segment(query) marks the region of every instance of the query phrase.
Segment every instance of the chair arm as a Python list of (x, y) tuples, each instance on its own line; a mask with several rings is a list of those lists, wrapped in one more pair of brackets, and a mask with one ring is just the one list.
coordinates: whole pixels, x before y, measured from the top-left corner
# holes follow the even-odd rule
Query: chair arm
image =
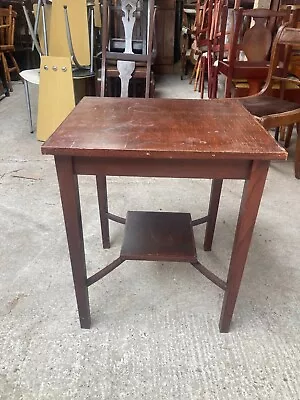
[(272, 80), (276, 80), (286, 82), (294, 83), (300, 86), (300, 80), (295, 78), (287, 78), (276, 76), (272, 76)]
[(281, 126), (287, 126), (296, 123), (300, 123), (300, 103), (298, 108), (292, 111), (289, 111), (277, 114), (273, 114), (268, 116), (257, 118), (266, 130), (267, 129), (275, 128)]

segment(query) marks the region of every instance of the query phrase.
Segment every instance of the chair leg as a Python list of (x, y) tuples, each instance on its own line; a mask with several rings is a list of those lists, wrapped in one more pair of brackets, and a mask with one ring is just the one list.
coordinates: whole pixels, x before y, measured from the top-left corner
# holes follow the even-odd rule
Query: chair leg
[(194, 87), (194, 91), (197, 91), (198, 83), (199, 85), (199, 80), (201, 69), (201, 57), (199, 54), (199, 57), (197, 61), (197, 67), (195, 77)]
[(227, 76), (225, 86), (225, 96), (223, 97), (227, 98), (231, 98), (231, 90), (232, 80), (231, 76)]
[(181, 61), (181, 79), (182, 81), (185, 74), (186, 76), (187, 64), (186, 50), (184, 45), (181, 53), (180, 63)]
[(286, 126), (281, 126), (279, 129), (279, 139), (280, 141), (284, 141), (286, 136)]
[(294, 124), (292, 124), (288, 126), (287, 129), (285, 137), (284, 147), (287, 148), (289, 147), (292, 134), (293, 130)]
[(206, 67), (205, 69), (206, 64), (206, 60), (205, 57), (201, 57), (201, 64), (202, 64), (200, 73), (199, 88), (200, 96), (202, 100), (204, 97), (204, 87), (205, 73)]
[(211, 86), (211, 98), (213, 99), (217, 98), (218, 86), (218, 67), (214, 66), (212, 71), (212, 75), (211, 80), (212, 81)]
[[(196, 74), (198, 63), (198, 58), (197, 60), (193, 68), (193, 69), (189, 82), (189, 84), (192, 84), (192, 82)], [(200, 55), (199, 56), (200, 58)]]
[(31, 106), (29, 92), (28, 82), (25, 80), (24, 81), (25, 96), (26, 102), (27, 107), (29, 120), (30, 124), (30, 132), (33, 133), (33, 126), (32, 117)]
[(13, 90), (11, 82), (9, 70), (6, 58), (4, 52), (2, 52), (1, 55), (1, 57), (3, 65), (4, 72), (8, 88), (10, 89), (8, 90), (12, 92)]
[(10, 52), (8, 53), (15, 69), (16, 69), (18, 76), (20, 72), (20, 71), (19, 67), (12, 53)]
[(296, 124), (297, 132), (296, 151), (295, 154), (295, 177), (298, 179), (300, 179), (300, 123), (298, 123)]

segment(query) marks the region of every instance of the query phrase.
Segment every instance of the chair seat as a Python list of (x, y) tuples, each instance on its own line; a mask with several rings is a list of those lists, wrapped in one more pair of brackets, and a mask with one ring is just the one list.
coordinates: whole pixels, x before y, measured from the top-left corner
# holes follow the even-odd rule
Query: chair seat
[(28, 70), (25, 70), (20, 72), (20, 74), (21, 78), (30, 83), (34, 84), (39, 85), (40, 81), (40, 69), (32, 69)]
[[(133, 78), (136, 79), (146, 78), (146, 65), (144, 66), (140, 66), (136, 67), (132, 75)], [(109, 65), (106, 70), (106, 75), (109, 77), (119, 77), (119, 72), (116, 66)], [(101, 79), (101, 70), (102, 69), (98, 70), (98, 80)], [(153, 71), (151, 71), (151, 79), (153, 79)]]
[(251, 97), (247, 97), (238, 99), (248, 111), (253, 115), (260, 117), (291, 111), (295, 110), (299, 108), (300, 110), (300, 104), (292, 102), (269, 96), (255, 96)]
[(95, 73), (90, 71), (89, 69), (81, 69), (73, 68), (72, 73), (73, 80), (78, 80), (82, 79), (93, 78), (95, 75)]

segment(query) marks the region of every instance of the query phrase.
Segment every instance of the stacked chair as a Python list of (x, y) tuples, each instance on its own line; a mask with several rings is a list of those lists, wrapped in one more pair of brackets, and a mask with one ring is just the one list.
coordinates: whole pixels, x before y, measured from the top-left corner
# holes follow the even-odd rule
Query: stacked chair
[(14, 44), (15, 28), (15, 22), (17, 14), (13, 10), (11, 5), (7, 8), (0, 8), (0, 62), (2, 62), (3, 69), (4, 73), (4, 77), (3, 81), (8, 87), (11, 92), (12, 90), (11, 77), (11, 73), (16, 72), (18, 75), (20, 71), (19, 67), (15, 59), (13, 54), (15, 50)]
[(275, 137), (278, 141), (279, 132), (286, 132), (281, 137), (284, 141), (284, 146), (288, 149), (294, 126), (297, 134), (294, 170), (296, 178), (300, 179), (300, 82), (298, 78), (290, 76), (289, 69), (291, 56), (295, 47), (299, 54), (300, 42), (300, 30), (295, 28), (299, 14), (291, 12), (291, 6), (280, 10), (254, 9), (246, 10), (238, 7), (233, 10), (232, 28), (228, 31), (228, 5), (226, 1), (218, 0), (211, 4), (212, 9), (209, 27), (209, 34), (205, 36), (206, 48), (200, 56), (197, 65), (198, 70), (195, 74), (196, 84), (203, 98), (204, 90), (204, 79), (207, 74), (208, 82), (208, 98), (213, 99), (218, 97), (218, 77), (222, 74), (225, 78), (225, 97), (230, 97), (242, 88), (248, 97), (243, 97), (238, 99), (251, 114), (267, 129), (275, 129)]
[(225, 97), (231, 97), (234, 86), (240, 82), (246, 82), (249, 88), (248, 94), (251, 95), (259, 92), (266, 79), (268, 72), (271, 46), (279, 26), (290, 19), (290, 10), (276, 11), (265, 9), (259, 9), (246, 10), (239, 8), (234, 11), (234, 22), (232, 32), (229, 39), (229, 45), (227, 55), (223, 50), (219, 55), (214, 76), (215, 81), (213, 85), (217, 89), (217, 79), (219, 74), (223, 74), (226, 78), (225, 83)]
[[(93, 9), (86, 7), (85, 1), (76, 4), (76, 11), (83, 11), (87, 14), (82, 16), (83, 30), (87, 34), (79, 39), (84, 51), (75, 46), (73, 38), (77, 33), (74, 25), (75, 15), (71, 15), (73, 24), (70, 24), (70, 12), (75, 14), (71, 3), (67, 1), (55, 0), (51, 6), (43, 0), (39, 0), (35, 9), (35, 20), (32, 24), (33, 17), (23, 3), (23, 9), (31, 37), (33, 42), (33, 46), (40, 55), (42, 68), (25, 70), (20, 73), (24, 83), (31, 132), (33, 132), (33, 125), (28, 83), (39, 85), (44, 76), (44, 84), (39, 94), (38, 129), (37, 135), (39, 140), (45, 140), (66, 115), (80, 99), (82, 95), (74, 98), (74, 85), (79, 81), (91, 83), (90, 94), (93, 94), (94, 87), (93, 52), (93, 35), (94, 31), (93, 20)], [(91, 22), (88, 36), (88, 14)], [(83, 95), (90, 92), (85, 89)], [(78, 44), (78, 38), (74, 41)], [(58, 37), (54, 36), (59, 32)], [(68, 76), (70, 72), (70, 80)]]
[(209, 45), (210, 37), (210, 32), (212, 24), (213, 17), (213, 13), (215, 8), (215, 4), (214, 0), (204, 0), (203, 4), (202, 0), (197, 0), (196, 15), (195, 21), (195, 25), (193, 30), (195, 39), (193, 44), (194, 52), (196, 58), (196, 62), (191, 76), (190, 83), (192, 83), (193, 78), (195, 78), (194, 89), (196, 90), (200, 80), (201, 64), (201, 55), (205, 53)]
[(181, 30), (180, 43), (181, 55), (180, 53), (181, 69), (181, 81), (188, 72), (188, 63), (190, 62), (194, 65), (197, 60), (197, 56), (192, 48), (192, 45), (194, 42), (195, 37), (194, 32), (196, 24), (195, 17), (199, 18), (200, 14), (198, 10), (195, 9), (199, 7), (199, 1), (195, 0), (184, 1), (182, 12), (182, 19)]
[(208, 78), (208, 98), (214, 98), (217, 86), (216, 77), (217, 76), (216, 67), (218, 58), (228, 49), (228, 45), (226, 41), (229, 35), (227, 31), (228, 9), (228, 4), (227, 0), (218, 0), (214, 5), (212, 15), (212, 19), (209, 31), (209, 37), (207, 41), (207, 48), (206, 52), (203, 52), (199, 60), (198, 66), (199, 72), (198, 71), (199, 92), (202, 99), (204, 95), (204, 86), (205, 74)]

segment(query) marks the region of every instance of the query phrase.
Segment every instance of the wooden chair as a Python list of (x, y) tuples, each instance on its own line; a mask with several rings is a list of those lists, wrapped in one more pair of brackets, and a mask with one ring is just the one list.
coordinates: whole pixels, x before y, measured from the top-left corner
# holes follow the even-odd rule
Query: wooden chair
[[(0, 59), (2, 60), (4, 71), (5, 77), (10, 91), (13, 91), (11, 83), (11, 73), (16, 71), (18, 75), (20, 71), (17, 63), (12, 53), (15, 51), (14, 45), (14, 41), (15, 21), (17, 15), (15, 11), (14, 12), (11, 5), (7, 8), (1, 8), (0, 11)], [(6, 56), (10, 59), (12, 66), (9, 67)]]
[(201, 67), (201, 54), (207, 51), (209, 43), (211, 26), (212, 22), (212, 16), (214, 5), (214, 0), (205, 0), (202, 4), (202, 0), (198, 0), (196, 10), (196, 15), (194, 31), (195, 40), (193, 46), (192, 44), (193, 51), (190, 56), (195, 58), (195, 64), (190, 80), (190, 85), (195, 77), (194, 90), (196, 90), (199, 82)]
[(230, 36), (229, 50), (227, 58), (225, 53), (220, 54), (217, 67), (217, 74), (222, 74), (226, 76), (225, 91), (225, 97), (231, 97), (232, 82), (236, 81), (247, 80), (249, 87), (249, 96), (259, 92), (268, 74), (269, 56), (273, 38), (275, 36), (277, 28), (283, 22), (287, 22), (290, 17), (290, 10), (274, 11), (267, 9), (261, 9), (246, 10), (239, 8), (234, 11), (234, 19), (233, 30)]
[[(300, 87), (300, 80), (292, 78), (287, 76), (288, 72), (287, 69), (292, 48), (300, 48), (300, 29), (293, 28), (286, 26), (279, 27), (279, 29), (273, 43), (269, 70), (266, 82), (262, 90), (258, 94), (248, 97), (238, 99), (248, 111), (257, 118), (258, 121), (267, 129), (276, 128), (284, 126), (292, 126), (296, 123), (297, 135), (295, 161), (295, 178), (300, 179)], [(288, 83), (293, 83), (299, 85), (299, 103), (292, 102), (285, 99), (285, 89)], [(274, 96), (274, 81), (280, 84), (280, 98)], [(278, 70), (278, 65), (281, 61), (283, 51), (285, 56), (283, 69)]]
[(203, 98), (204, 96), (204, 83), (205, 77), (207, 74), (208, 86), (208, 98), (214, 98), (216, 89), (215, 84), (216, 64), (215, 64), (218, 57), (218, 54), (223, 53), (226, 46), (225, 42), (226, 30), (228, 14), (228, 2), (223, 0), (218, 0), (215, 4), (213, 11), (212, 18), (212, 22), (211, 26), (209, 39), (207, 47), (207, 52), (205, 52), (201, 55), (200, 64), (200, 74), (199, 85), (200, 97)]
[(187, 76), (188, 70), (188, 61), (192, 61), (191, 57), (192, 55), (192, 50), (191, 46), (193, 42), (194, 35), (195, 19), (197, 15), (196, 4), (197, 6), (196, 0), (195, 2), (186, 4), (183, 5), (182, 15), (182, 19), (180, 43), (180, 47), (181, 51), (180, 50), (181, 73), (181, 81), (186, 74)]
[(153, 96), (154, 88), (154, 80), (151, 68), (155, 54), (154, 47), (154, 36), (155, 16), (156, 10), (154, 6), (154, 0), (103, 0), (102, 27), (102, 54), (101, 69), (98, 73), (98, 93), (100, 96), (111, 95), (109, 83), (106, 78), (120, 78), (121, 88), (121, 97), (128, 97), (129, 89), (129, 81), (137, 79), (141, 79), (145, 81), (145, 97)]

